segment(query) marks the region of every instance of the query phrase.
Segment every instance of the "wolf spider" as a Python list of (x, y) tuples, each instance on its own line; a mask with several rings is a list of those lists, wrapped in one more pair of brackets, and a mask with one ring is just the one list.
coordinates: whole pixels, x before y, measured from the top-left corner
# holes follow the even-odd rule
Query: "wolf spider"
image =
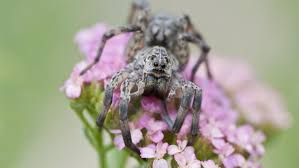
[[(113, 97), (113, 91), (119, 87), (121, 92), (119, 105), (120, 127), (125, 145), (136, 153), (140, 154), (140, 152), (136, 145), (132, 143), (131, 135), (128, 123), (128, 105), (132, 99), (142, 96), (155, 96), (161, 100), (164, 109), (161, 116), (171, 130), (175, 133), (179, 132), (180, 129), (192, 102), (192, 117), (193, 115), (191, 133), (193, 139), (198, 133), (198, 114), (201, 106), (202, 96), (202, 92), (200, 88), (190, 81), (185, 80), (178, 74), (178, 62), (174, 57), (170, 55), (164, 47), (156, 46), (145, 48), (139, 51), (133, 61), (124, 68), (115, 74), (107, 85), (105, 91), (104, 102), (103, 100), (104, 109), (99, 115), (96, 122), (100, 129), (103, 127), (104, 121), (111, 105)], [(177, 116), (175, 122), (173, 123), (168, 114), (167, 109), (166, 102), (176, 97), (180, 97), (181, 99)]]
[(207, 76), (212, 80), (212, 74), (211, 74), (208, 61), (207, 56), (211, 48), (208, 46), (200, 32), (194, 27), (188, 15), (184, 15), (180, 17), (175, 17), (170, 15), (164, 14), (151, 14), (149, 6), (146, 0), (135, 0), (132, 5), (131, 10), (128, 21), (129, 25), (118, 27), (110, 30), (106, 32), (103, 36), (96, 56), (93, 62), (86, 67), (81, 73), (81, 75), (83, 74), (99, 62), (102, 52), (107, 41), (111, 38), (122, 33), (134, 32), (133, 38), (131, 38), (127, 47), (126, 54), (127, 62), (130, 63), (134, 58), (136, 52), (145, 47), (149, 47), (158, 45), (163, 47), (174, 56), (178, 60), (179, 64), (179, 71), (184, 69), (189, 60), (190, 54), (188, 43), (192, 43), (201, 49), (201, 54), (193, 67), (191, 75), (191, 81), (193, 81), (196, 73), (200, 65), (204, 62), (206, 66), (207, 70)]

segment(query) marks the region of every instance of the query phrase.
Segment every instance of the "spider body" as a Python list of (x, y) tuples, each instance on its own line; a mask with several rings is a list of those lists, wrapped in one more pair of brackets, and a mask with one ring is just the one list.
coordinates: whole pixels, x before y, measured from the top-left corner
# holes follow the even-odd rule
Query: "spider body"
[(97, 55), (93, 62), (80, 73), (83, 74), (95, 65), (99, 61), (106, 42), (111, 38), (122, 33), (134, 32), (132, 37), (127, 47), (126, 54), (125, 54), (128, 63), (132, 62), (138, 51), (147, 47), (162, 46), (177, 59), (179, 71), (183, 70), (188, 62), (190, 55), (188, 43), (193, 43), (201, 50), (201, 54), (192, 70), (191, 81), (193, 81), (195, 74), (202, 63), (205, 63), (207, 70), (207, 74), (210, 79), (212, 79), (212, 75), (209, 66), (207, 56), (211, 48), (208, 46), (200, 32), (194, 27), (188, 15), (185, 15), (178, 17), (162, 13), (155, 14), (151, 14), (149, 6), (146, 0), (135, 0), (132, 5), (132, 7), (128, 21), (128, 25), (115, 28), (108, 31), (103, 35), (101, 43), (98, 49)]
[[(161, 100), (164, 109), (161, 113), (161, 116), (167, 124), (170, 129), (175, 133), (179, 131), (182, 125), (186, 115), (190, 111), (190, 105), (193, 116), (191, 133), (194, 138), (198, 133), (198, 114), (201, 104), (201, 89), (190, 81), (185, 80), (179, 75), (178, 70), (179, 64), (175, 57), (170, 54), (164, 47), (158, 46), (154, 46), (152, 47), (147, 47), (140, 50), (134, 58), (134, 60), (112, 77), (105, 90), (104, 103), (104, 110), (100, 114), (97, 120), (97, 125), (101, 128), (103, 125), (108, 111), (112, 102), (113, 94), (114, 90), (120, 87), (121, 92), (119, 106), (120, 126), (123, 138), (126, 146), (140, 155), (140, 152), (136, 145), (132, 143), (130, 131), (128, 124), (128, 106), (131, 100), (138, 97), (151, 95), (155, 96)], [(177, 117), (174, 123), (173, 123), (168, 114), (166, 105), (166, 101), (176, 97), (181, 98), (181, 101)]]

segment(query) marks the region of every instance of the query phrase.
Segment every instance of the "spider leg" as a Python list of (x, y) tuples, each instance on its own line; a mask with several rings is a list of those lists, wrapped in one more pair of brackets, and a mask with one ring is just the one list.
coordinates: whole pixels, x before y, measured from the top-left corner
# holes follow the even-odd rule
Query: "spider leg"
[(112, 102), (113, 96), (113, 91), (128, 77), (130, 73), (130, 69), (126, 68), (125, 68), (121, 70), (114, 75), (113, 75), (111, 79), (107, 85), (105, 89), (105, 92), (103, 104), (104, 109), (103, 110), (99, 115), (96, 121), (98, 127), (101, 128), (102, 128), (107, 114), (110, 108)]
[(207, 70), (207, 75), (209, 79), (213, 79), (213, 77), (210, 68), (209, 63), (206, 58), (210, 50), (210, 48), (208, 44), (206, 42), (204, 38), (200, 32), (196, 29), (191, 20), (189, 16), (185, 14), (182, 18), (185, 23), (187, 24), (187, 28), (186, 32), (191, 34), (195, 37), (190, 37), (186, 38), (189, 42), (197, 44), (199, 48), (200, 48), (202, 52), (196, 63), (193, 67), (191, 77), (192, 82), (194, 79), (194, 77), (198, 69), (202, 62), (204, 62), (206, 66)]
[(139, 156), (140, 154), (140, 152), (138, 148), (132, 141), (131, 134), (128, 121), (128, 105), (129, 101), (125, 99), (121, 99), (119, 108), (120, 118), (120, 127), (122, 134), (123, 139), (126, 147), (127, 147), (138, 154)]
[(80, 72), (80, 75), (82, 75), (84, 74), (96, 64), (99, 62), (101, 56), (106, 43), (109, 39), (113, 37), (122, 33), (126, 33), (131, 32), (141, 31), (141, 28), (139, 26), (133, 25), (125, 25), (127, 26), (123, 26), (109, 30), (104, 34), (101, 40), (100, 46), (99, 47), (97, 51), (97, 54), (95, 58), (91, 64), (90, 64), (84, 69)]
[(168, 113), (167, 107), (167, 103), (166, 100), (162, 100), (162, 108), (163, 106), (162, 113), (162, 118), (166, 123), (168, 126), (168, 128), (172, 129), (173, 125), (173, 123)]
[(198, 38), (196, 35), (197, 34), (187, 33), (183, 33), (180, 38), (185, 41), (193, 43), (199, 47), (202, 51), (200, 56), (196, 62), (192, 69), (191, 76), (191, 81), (194, 81), (194, 78), (197, 71), (200, 65), (204, 62), (206, 64), (207, 70), (207, 74), (209, 79), (213, 79), (211, 72), (210, 67), (207, 60), (207, 57), (210, 50), (210, 48), (203, 40)]
[(146, 30), (149, 20), (151, 14), (150, 13), (150, 8), (148, 3), (147, 0), (134, 0), (130, 13), (128, 20), (128, 23), (131, 24), (136, 25), (140, 27), (142, 31), (134, 33), (127, 46), (125, 54), (127, 63), (128, 62), (132, 62), (134, 59), (134, 57), (139, 50), (143, 48), (144, 48), (144, 42), (145, 38), (144, 35), (144, 31)]
[(146, 0), (134, 0), (134, 1), (131, 6), (130, 12), (128, 18), (128, 23), (131, 24), (135, 24), (137, 18), (140, 11), (147, 10), (150, 8), (149, 5), (148, 1)]
[(194, 86), (194, 97), (192, 107), (192, 122), (191, 129), (192, 141), (191, 143), (195, 141), (196, 136), (198, 135), (199, 129), (199, 114), (202, 102), (202, 90), (198, 87), (195, 84)]
[(180, 127), (181, 128), (187, 113), (188, 113), (190, 104), (192, 100), (193, 94), (193, 90), (185, 85), (182, 88), (183, 96), (182, 96), (180, 105), (176, 119), (172, 128), (172, 130), (174, 133), (178, 133), (180, 131)]
[[(131, 91), (136, 85), (136, 80), (128, 79), (124, 81), (121, 87), (121, 93), (119, 109), (120, 123), (120, 127), (125, 145), (127, 147), (138, 154), (139, 156), (140, 154), (140, 152), (138, 148), (132, 141), (128, 120), (128, 105), (132, 97), (131, 95)], [(137, 93), (139, 94), (133, 95), (136, 96), (141, 95), (143, 92), (143, 88), (139, 89), (139, 88), (137, 89), (141, 91)], [(138, 86), (142, 87), (145, 85), (140, 85)]]

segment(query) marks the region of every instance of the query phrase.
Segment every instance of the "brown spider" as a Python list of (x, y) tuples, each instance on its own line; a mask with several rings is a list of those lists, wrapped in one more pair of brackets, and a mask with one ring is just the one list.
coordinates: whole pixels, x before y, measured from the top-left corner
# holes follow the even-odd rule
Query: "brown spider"
[(156, 45), (163, 46), (169, 52), (177, 59), (179, 63), (178, 70), (180, 71), (184, 69), (189, 60), (190, 54), (188, 43), (193, 43), (198, 46), (201, 50), (201, 55), (198, 59), (192, 70), (191, 81), (193, 81), (195, 74), (199, 68), (200, 64), (204, 62), (207, 68), (207, 74), (210, 79), (212, 79), (212, 75), (210, 71), (207, 55), (210, 50), (210, 48), (206, 43), (201, 34), (196, 29), (193, 25), (188, 15), (184, 15), (180, 17), (176, 17), (165, 14), (158, 14), (152, 15), (148, 4), (146, 0), (135, 0), (132, 5), (131, 12), (129, 16), (129, 25), (123, 26), (109, 30), (104, 34), (96, 56), (93, 62), (84, 69), (81, 73), (81, 75), (83, 74), (95, 65), (100, 59), (102, 52), (107, 41), (111, 38), (122, 33), (134, 32), (133, 38), (130, 41), (126, 51), (127, 62), (130, 63), (135, 55), (137, 51), (145, 47), (156, 46)]
[[(97, 119), (97, 125), (101, 128), (103, 127), (104, 121), (111, 105), (113, 96), (113, 91), (119, 87), (121, 92), (120, 97), (119, 110), (120, 122), (120, 126), (125, 145), (136, 153), (140, 154), (140, 152), (136, 145), (132, 143), (131, 135), (128, 123), (128, 105), (132, 99), (142, 96), (148, 96), (150, 95), (155, 96), (162, 100), (164, 109), (162, 113), (162, 117), (172, 131), (175, 133), (179, 132), (187, 113), (192, 102), (192, 113), (193, 115), (191, 132), (193, 139), (198, 133), (198, 114), (201, 106), (202, 98), (202, 92), (200, 88), (190, 81), (184, 80), (178, 72), (179, 64), (175, 57), (170, 55), (164, 47), (158, 46), (153, 47), (148, 47), (140, 50), (134, 58), (134, 60), (124, 68), (118, 72), (112, 77), (105, 90), (105, 94), (103, 103), (104, 105), (104, 110), (99, 115)], [(173, 123), (168, 114), (166, 104), (166, 102), (173, 98), (181, 98), (181, 102), (175, 122)]]

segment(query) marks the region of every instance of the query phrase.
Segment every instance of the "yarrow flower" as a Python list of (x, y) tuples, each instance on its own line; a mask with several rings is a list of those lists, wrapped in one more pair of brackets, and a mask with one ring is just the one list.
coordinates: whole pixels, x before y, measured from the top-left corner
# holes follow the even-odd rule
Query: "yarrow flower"
[[(285, 129), (290, 127), (291, 122), (291, 118), (288, 112), (287, 112), (285, 104), (279, 93), (263, 82), (258, 80), (254, 71), (252, 67), (247, 63), (243, 60), (237, 59), (236, 58), (232, 59), (212, 55), (210, 63), (211, 69), (217, 83), (222, 87), (224, 91), (231, 101), (236, 107), (238, 111), (246, 121), (259, 127), (270, 127), (273, 129)], [(198, 73), (204, 73), (203, 71)]]
[[(187, 115), (179, 133), (174, 134), (166, 123), (160, 116), (162, 110), (160, 100), (154, 97), (144, 97), (137, 103), (130, 105), (132, 113), (129, 117), (130, 121), (131, 136), (133, 143), (137, 145), (141, 153), (139, 157), (148, 159), (144, 162), (150, 162), (154, 168), (167, 168), (171, 166), (190, 168), (217, 168), (221, 167), (230, 168), (244, 167), (253, 168), (259, 168), (261, 159), (265, 152), (264, 144), (266, 137), (263, 131), (264, 125), (279, 129), (288, 128), (290, 121), (289, 116), (285, 109), (281, 99), (277, 93), (257, 80), (249, 65), (234, 59), (212, 56), (209, 57), (215, 81), (208, 80), (202, 71), (196, 74), (194, 83), (203, 89), (203, 100), (199, 118), (199, 135), (194, 142), (189, 144), (192, 119), (191, 113)], [(84, 29), (76, 35), (75, 41), (85, 59), (77, 64), (70, 76), (61, 89), (72, 102), (72, 107), (79, 115), (83, 121), (88, 139), (99, 153), (108, 151), (100, 150), (103, 146), (103, 138), (110, 137), (101, 135), (93, 123), (88, 126), (88, 119), (84, 119), (85, 115), (81, 114), (85, 109), (95, 122), (102, 99), (105, 85), (111, 76), (126, 65), (124, 54), (125, 48), (131, 35), (127, 34), (117, 36), (108, 41), (103, 52), (100, 62), (81, 77), (78, 73), (94, 59), (101, 38), (109, 26), (102, 24), (97, 24), (89, 28)], [(123, 151), (125, 146), (118, 124), (117, 111), (119, 96), (119, 91), (115, 90), (112, 106), (116, 108), (110, 109), (105, 126), (116, 148)], [(170, 102), (168, 105), (170, 117), (174, 123), (177, 113), (177, 108), (175, 102)], [(182, 74), (188, 80), (194, 61), (190, 62)]]
[[(122, 150), (125, 146), (123, 139), (123, 136), (121, 134), (121, 130), (117, 129), (115, 130), (110, 130), (111, 133), (115, 135), (114, 139), (113, 141), (117, 149)], [(137, 128), (132, 128), (131, 131), (132, 142), (135, 144), (138, 144), (143, 138), (143, 136), (141, 130)]]
[(167, 168), (169, 167), (167, 161), (163, 158), (167, 152), (168, 143), (163, 143), (161, 142), (156, 145), (152, 144), (151, 144), (146, 147), (144, 147), (140, 149), (141, 155), (140, 154), (141, 158), (143, 158), (154, 159), (153, 164), (153, 168)]

